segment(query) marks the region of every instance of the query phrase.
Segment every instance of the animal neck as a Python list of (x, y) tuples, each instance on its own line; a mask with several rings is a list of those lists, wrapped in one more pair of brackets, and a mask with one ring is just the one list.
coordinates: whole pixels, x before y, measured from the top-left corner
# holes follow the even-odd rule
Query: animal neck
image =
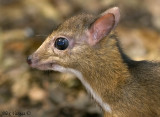
[(121, 87), (126, 84), (125, 83), (129, 77), (130, 76), (129, 72), (127, 68), (127, 64), (124, 62), (124, 58), (125, 56), (120, 49), (118, 45), (118, 43), (116, 39), (109, 39), (106, 46), (106, 41), (105, 43), (101, 42), (102, 44), (100, 45), (101, 49), (97, 50), (95, 48), (95, 53), (91, 52), (93, 53), (90, 55), (86, 55), (86, 58), (82, 59), (86, 61), (81, 61), (81, 65), (77, 66), (77, 68), (81, 73), (85, 82), (90, 85), (90, 86), (97, 95), (101, 97), (102, 101), (109, 103), (113, 103), (110, 101), (115, 98), (122, 91)]

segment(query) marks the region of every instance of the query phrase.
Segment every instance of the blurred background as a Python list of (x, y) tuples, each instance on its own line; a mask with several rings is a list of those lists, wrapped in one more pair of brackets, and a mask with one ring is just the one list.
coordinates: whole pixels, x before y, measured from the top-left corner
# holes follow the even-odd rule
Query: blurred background
[(0, 0), (0, 117), (7, 117), (9, 112), (22, 112), (18, 114), (30, 112), (30, 115), (26, 115), (26, 117), (30, 116), (33, 117), (102, 117), (101, 110), (88, 95), (79, 80), (70, 74), (63, 74), (51, 71), (40, 71), (29, 67), (26, 62), (26, 57), (37, 49), (49, 34), (61, 23), (66, 19), (80, 12), (86, 12), (98, 14), (111, 7), (116, 6), (120, 7), (121, 13), (121, 20), (117, 28), (117, 30), (122, 46), (127, 54), (129, 56), (135, 60), (141, 60), (145, 59), (150, 60), (160, 60), (160, 0), (36, 0)]

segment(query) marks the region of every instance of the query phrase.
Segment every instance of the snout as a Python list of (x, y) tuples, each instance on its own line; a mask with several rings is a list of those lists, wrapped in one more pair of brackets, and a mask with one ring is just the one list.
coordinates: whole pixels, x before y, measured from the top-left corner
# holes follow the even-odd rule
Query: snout
[(32, 63), (32, 55), (29, 55), (27, 58), (27, 62), (30, 66)]
[(26, 60), (26, 61), (30, 67), (35, 68), (36, 68), (36, 66), (40, 63), (38, 58), (34, 56), (36, 55), (33, 54), (31, 55), (29, 55)]
[(30, 67), (34, 68), (38, 68), (41, 63), (39, 58), (37, 57), (33, 54), (31, 55), (29, 55), (26, 60), (26, 61)]
[(52, 60), (41, 58), (43, 57), (37, 56), (38, 55), (34, 53), (34, 54), (28, 56), (27, 59), (28, 60), (26, 60), (30, 67), (42, 70), (52, 70), (52, 65), (53, 67), (54, 63)]
[(26, 60), (26, 61), (30, 67), (35, 68), (41, 63), (39, 58), (35, 55), (37, 54), (32, 53), (34, 54), (28, 56)]

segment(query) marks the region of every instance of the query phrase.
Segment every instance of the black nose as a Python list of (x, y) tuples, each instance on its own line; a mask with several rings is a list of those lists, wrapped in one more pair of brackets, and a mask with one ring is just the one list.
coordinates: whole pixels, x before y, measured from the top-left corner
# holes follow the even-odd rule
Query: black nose
[(30, 66), (32, 63), (32, 56), (31, 55), (27, 57), (27, 62)]

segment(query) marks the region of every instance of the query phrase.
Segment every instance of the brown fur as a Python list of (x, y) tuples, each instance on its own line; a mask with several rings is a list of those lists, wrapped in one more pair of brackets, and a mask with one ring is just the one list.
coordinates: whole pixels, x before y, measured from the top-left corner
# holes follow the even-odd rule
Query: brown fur
[[(50, 69), (51, 65), (55, 63), (65, 67), (72, 68), (79, 70), (83, 75), (85, 79), (91, 86), (96, 93), (101, 97), (104, 102), (110, 104), (112, 112), (110, 113), (105, 112), (104, 115), (106, 117), (160, 117), (160, 63), (145, 61), (134, 61), (128, 58), (123, 52), (119, 45), (117, 37), (115, 36), (115, 32), (113, 31), (97, 44), (93, 46), (88, 45), (87, 40), (86, 32), (90, 26), (97, 17), (92, 15), (84, 14), (79, 15), (75, 16), (66, 21), (50, 35), (47, 39), (38, 50), (34, 53), (32, 57), (34, 65), (32, 66), (44, 70)], [(53, 44), (55, 40), (58, 36), (63, 36), (68, 38), (71, 43), (69, 48), (64, 51), (60, 51), (55, 49)]]

